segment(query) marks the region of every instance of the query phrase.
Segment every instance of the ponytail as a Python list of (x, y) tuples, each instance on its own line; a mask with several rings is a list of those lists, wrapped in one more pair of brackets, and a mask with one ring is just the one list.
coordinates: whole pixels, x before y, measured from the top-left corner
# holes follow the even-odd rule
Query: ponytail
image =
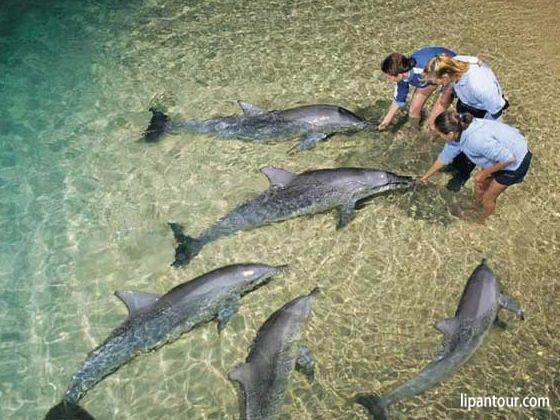
[(411, 57), (407, 57), (401, 54), (397, 53), (392, 53), (385, 58), (381, 65), (381, 70), (385, 73), (389, 75), (393, 76), (410, 71), (416, 64), (416, 60)]
[(460, 77), (469, 69), (469, 63), (457, 60), (446, 54), (440, 54), (440, 55), (433, 57), (426, 65), (424, 69), (424, 74), (427, 81), (432, 82), (443, 77), (444, 75), (448, 75), (451, 79)]
[(437, 130), (443, 134), (447, 134), (451, 132), (458, 133), (460, 134), (463, 130), (467, 129), (471, 123), (473, 119), (473, 115), (469, 113), (465, 113), (459, 114), (454, 111), (445, 111), (437, 116), (435, 120), (435, 125)]
[(472, 114), (471, 114), (467, 112), (465, 113), (458, 114), (459, 118), (459, 124), (462, 130), (467, 129), (470, 124), (474, 118)]

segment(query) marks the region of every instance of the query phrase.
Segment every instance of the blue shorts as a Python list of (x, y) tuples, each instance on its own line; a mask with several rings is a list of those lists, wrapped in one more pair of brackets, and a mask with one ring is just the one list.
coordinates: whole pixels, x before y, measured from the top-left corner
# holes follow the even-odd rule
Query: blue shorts
[(515, 170), (501, 170), (496, 172), (492, 175), (495, 180), (500, 184), (507, 186), (522, 182), (529, 168), (531, 162), (532, 156), (532, 152), (528, 151), (519, 167)]

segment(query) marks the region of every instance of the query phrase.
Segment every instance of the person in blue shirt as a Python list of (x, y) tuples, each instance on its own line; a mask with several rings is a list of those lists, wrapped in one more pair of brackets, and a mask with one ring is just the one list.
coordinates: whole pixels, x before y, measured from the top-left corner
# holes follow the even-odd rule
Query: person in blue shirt
[[(429, 60), (424, 68), (424, 75), (427, 82), (443, 86), (442, 92), (435, 104), (428, 119), (429, 127), (433, 131), (436, 117), (448, 108), (455, 97), (457, 97), (457, 112), (462, 113), (467, 112), (478, 118), (493, 120), (499, 120), (503, 111), (509, 107), (509, 103), (504, 97), (501, 87), (496, 77), (490, 68), (479, 61), (476, 57), (441, 54)], [(475, 164), (467, 159), (465, 154), (459, 154), (451, 166), (457, 173), (446, 186), (451, 190), (458, 191), (470, 176)]]
[(423, 75), (425, 65), (433, 58), (441, 54), (446, 54), (452, 57), (456, 55), (452, 50), (440, 47), (427, 47), (414, 52), (409, 58), (399, 53), (392, 53), (385, 58), (381, 65), (381, 69), (386, 75), (389, 82), (396, 83), (393, 99), (383, 119), (378, 127), (378, 131), (383, 131), (389, 126), (398, 110), (405, 105), (409, 91), (410, 85), (415, 87), (414, 93), (410, 102), (409, 113), (409, 119), (410, 125), (417, 128), (419, 125), (422, 107), (430, 95), (438, 86), (424, 80)]
[(445, 111), (436, 117), (434, 123), (434, 129), (439, 138), (447, 142), (437, 159), (425, 173), (417, 178), (420, 182), (424, 182), (446, 165), (450, 164), (457, 155), (463, 153), (475, 164), (483, 169), (474, 176), (474, 194), (477, 201), (482, 204), (483, 210), (481, 217), (483, 223), (494, 211), (497, 197), (511, 185), (522, 182), (530, 166), (532, 155), (528, 148), (526, 140), (516, 128), (491, 119), (483, 119), (475, 118), (469, 113), (458, 114), (454, 111)]

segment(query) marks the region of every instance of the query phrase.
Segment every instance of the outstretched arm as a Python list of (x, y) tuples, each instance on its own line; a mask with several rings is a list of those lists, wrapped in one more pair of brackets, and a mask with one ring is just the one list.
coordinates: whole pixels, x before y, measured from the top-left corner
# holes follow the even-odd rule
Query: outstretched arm
[(436, 101), (432, 109), (428, 120), (430, 129), (433, 130), (435, 129), (435, 121), (436, 117), (447, 109), (451, 103), (453, 96), (453, 90), (450, 84), (445, 86), (442, 92)]
[(421, 176), (417, 177), (417, 181), (424, 182), (433, 175), (437, 172), (445, 165), (441, 160), (437, 159), (427, 171)]
[(378, 127), (378, 131), (384, 131), (389, 125), (392, 121), (395, 115), (398, 111), (400, 109), (399, 105), (394, 102), (392, 102), (388, 109), (386, 114), (381, 123), (380, 123)]
[(397, 112), (397, 111), (405, 105), (409, 90), (409, 83), (401, 80), (396, 84), (394, 94), (393, 101), (389, 107), (385, 116), (382, 121), (378, 126), (378, 130), (381, 131), (385, 130), (389, 125)]

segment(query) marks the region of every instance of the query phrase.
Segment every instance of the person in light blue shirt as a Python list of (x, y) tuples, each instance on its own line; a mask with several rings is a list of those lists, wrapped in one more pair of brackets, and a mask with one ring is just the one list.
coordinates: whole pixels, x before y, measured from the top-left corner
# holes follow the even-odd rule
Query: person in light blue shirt
[(429, 120), (430, 128), (434, 128), (435, 119), (439, 114), (447, 109), (455, 97), (457, 97), (457, 109), (458, 113), (467, 112), (478, 118), (498, 120), (503, 112), (509, 105), (503, 94), (502, 89), (496, 77), (490, 68), (479, 61), (477, 57), (440, 54), (429, 61), (425, 66), (424, 73), (426, 81), (443, 86), (442, 92), (431, 113)]
[[(435, 104), (428, 120), (430, 129), (434, 129), (435, 118), (449, 107), (454, 98), (457, 97), (457, 103), (456, 108), (459, 113), (467, 112), (478, 118), (494, 120), (499, 120), (503, 111), (509, 107), (509, 103), (504, 97), (501, 87), (496, 77), (490, 68), (475, 57), (441, 54), (433, 58), (426, 64), (424, 72), (426, 80), (437, 85), (443, 86), (442, 92)], [(475, 165), (467, 159), (464, 154), (459, 154), (451, 165), (458, 172), (448, 185), (449, 189), (456, 191), (467, 181)]]
[(460, 153), (464, 153), (474, 164), (479, 166), (483, 169), (474, 177), (474, 189), (475, 199), (482, 204), (483, 210), (481, 217), (482, 223), (494, 211), (497, 197), (511, 185), (522, 182), (530, 166), (532, 155), (528, 148), (526, 140), (516, 128), (491, 119), (483, 119), (475, 118), (469, 113), (459, 114), (453, 111), (445, 111), (437, 116), (435, 120), (435, 133), (443, 140), (447, 142), (437, 159), (432, 165), (418, 180), (423, 182), (444, 167), (452, 162)]
[(434, 57), (440, 54), (446, 54), (452, 57), (456, 55), (454, 51), (441, 47), (427, 47), (414, 52), (409, 58), (399, 53), (392, 53), (385, 58), (381, 65), (381, 69), (386, 75), (389, 82), (396, 83), (393, 99), (383, 119), (378, 127), (378, 131), (383, 131), (389, 126), (398, 110), (404, 106), (411, 86), (415, 87), (414, 93), (410, 102), (409, 113), (409, 121), (412, 126), (418, 128), (421, 116), (421, 111), (424, 104), (433, 91), (437, 88), (436, 84), (425, 82), (423, 75), (425, 65)]

